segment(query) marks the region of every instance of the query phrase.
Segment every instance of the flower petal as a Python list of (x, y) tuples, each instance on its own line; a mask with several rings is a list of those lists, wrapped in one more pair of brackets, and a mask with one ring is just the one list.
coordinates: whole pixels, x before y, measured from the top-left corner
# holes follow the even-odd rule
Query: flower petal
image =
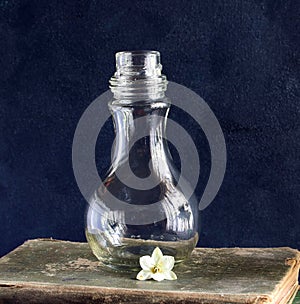
[(159, 281), (161, 281), (165, 279), (165, 277), (164, 273), (156, 272), (158, 273), (152, 273), (151, 276), (154, 280)]
[(153, 260), (155, 264), (156, 265), (157, 265), (159, 261), (163, 256), (162, 251), (157, 247), (156, 247), (153, 252), (151, 257)]
[(163, 273), (165, 274), (164, 275), (165, 279), (170, 280), (176, 280), (177, 278), (176, 274), (172, 271), (167, 271)]
[(142, 270), (137, 274), (136, 278), (139, 280), (146, 280), (151, 278), (152, 273), (150, 271)]
[(166, 255), (164, 256), (160, 259), (159, 264), (160, 266), (163, 271), (168, 271), (172, 270), (172, 269), (174, 266), (175, 260), (173, 256), (170, 256)]
[(141, 266), (143, 270), (147, 270), (149, 271), (153, 268), (155, 264), (153, 259), (148, 255), (140, 257), (139, 262), (140, 262), (140, 266)]

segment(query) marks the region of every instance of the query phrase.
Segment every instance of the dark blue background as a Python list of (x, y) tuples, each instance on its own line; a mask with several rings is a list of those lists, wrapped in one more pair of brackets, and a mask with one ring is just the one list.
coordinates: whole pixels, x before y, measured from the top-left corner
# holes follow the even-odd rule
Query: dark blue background
[[(79, 118), (90, 102), (108, 88), (108, 80), (114, 71), (114, 53), (121, 50), (152, 49), (161, 51), (164, 72), (171, 80), (189, 87), (205, 99), (218, 118), (224, 132), (228, 151), (228, 165), (223, 185), (215, 200), (202, 214), (202, 229), (199, 246), (288, 246), (300, 248), (300, 221), (299, 192), (300, 188), (299, 55), (299, 1), (278, 0), (260, 1), (105, 1), (54, 1), (32, 0), (28, 1), (0, 0), (0, 7), (0, 195), (0, 256), (29, 238), (46, 237), (84, 241), (84, 220), (85, 202), (78, 189), (72, 171), (71, 152), (73, 135)], [(100, 174), (104, 172), (109, 163), (110, 144), (113, 136), (110, 123), (103, 132), (97, 158)], [(183, 113), (176, 111), (171, 115), (184, 124), (193, 136), (200, 150), (209, 152), (200, 130), (194, 122), (186, 119)], [(208, 175), (209, 161), (205, 157), (203, 175), (197, 190), (199, 196)]]

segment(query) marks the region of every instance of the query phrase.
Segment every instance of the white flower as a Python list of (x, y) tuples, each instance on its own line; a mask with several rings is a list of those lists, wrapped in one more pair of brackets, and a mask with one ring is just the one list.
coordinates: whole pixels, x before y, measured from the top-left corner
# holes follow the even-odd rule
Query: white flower
[(151, 278), (157, 281), (161, 281), (165, 279), (170, 280), (176, 280), (177, 278), (176, 274), (172, 270), (174, 266), (175, 260), (173, 256), (163, 255), (160, 249), (156, 247), (153, 252), (151, 256), (147, 255), (141, 257), (139, 261), (142, 268), (142, 270), (138, 273), (136, 278), (139, 280), (146, 280)]

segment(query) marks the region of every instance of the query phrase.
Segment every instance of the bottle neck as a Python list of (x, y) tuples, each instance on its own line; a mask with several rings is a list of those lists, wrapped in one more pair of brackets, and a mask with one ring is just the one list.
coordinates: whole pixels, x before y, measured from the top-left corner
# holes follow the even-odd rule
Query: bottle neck
[(169, 169), (167, 164), (168, 154), (168, 148), (165, 134), (167, 117), (169, 108), (169, 104), (166, 98), (163, 100), (146, 103), (134, 103), (125, 106), (111, 102), (110, 107), (113, 117), (116, 135), (112, 158), (112, 168), (115, 170), (128, 162), (130, 167), (134, 174), (141, 178), (147, 177), (150, 173), (150, 169), (154, 171), (156, 176), (162, 178), (170, 175)]
[(149, 175), (149, 170), (153, 170), (156, 176), (166, 175), (168, 170), (167, 159), (167, 146), (165, 138), (165, 132), (167, 115), (169, 107), (169, 100), (165, 97), (165, 93), (167, 86), (166, 76), (161, 74), (162, 66), (160, 63), (160, 56), (159, 52), (153, 51), (135, 51), (131, 52), (121, 52), (116, 54), (116, 72), (110, 80), (110, 89), (114, 95), (114, 99), (110, 104), (110, 109), (113, 115), (116, 134), (115, 146), (112, 159), (112, 166), (116, 170), (124, 164), (127, 173), (129, 166), (134, 174), (142, 178)]

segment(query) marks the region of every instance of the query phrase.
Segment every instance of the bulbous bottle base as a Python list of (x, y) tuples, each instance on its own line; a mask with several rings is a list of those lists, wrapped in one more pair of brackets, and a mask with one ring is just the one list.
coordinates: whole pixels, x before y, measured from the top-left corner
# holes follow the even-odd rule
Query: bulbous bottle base
[(189, 257), (196, 245), (198, 240), (198, 233), (188, 240), (176, 241), (175, 242), (169, 241), (163, 241), (123, 238), (122, 243), (120, 246), (103, 247), (99, 240), (104, 238), (99, 234), (93, 234), (86, 230), (86, 237), (91, 248), (94, 254), (102, 264), (114, 270), (123, 271), (137, 271), (141, 269), (139, 262), (139, 257), (146, 255), (151, 255), (154, 249), (158, 247), (161, 249), (164, 255), (172, 255), (175, 259), (175, 265), (185, 260)]

